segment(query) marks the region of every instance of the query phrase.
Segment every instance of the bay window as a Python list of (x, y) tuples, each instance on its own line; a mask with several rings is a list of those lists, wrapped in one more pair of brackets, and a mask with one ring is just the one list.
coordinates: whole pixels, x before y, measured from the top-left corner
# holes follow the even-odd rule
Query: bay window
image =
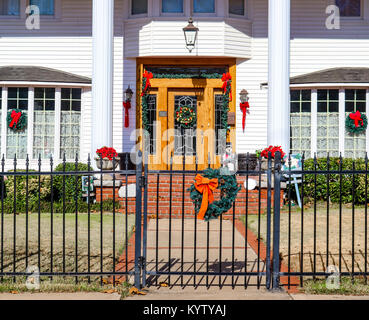
[(346, 130), (345, 119), (352, 113), (359, 111), (365, 115), (367, 112), (369, 89), (365, 88), (357, 89), (339, 87), (341, 88), (318, 89), (291, 89), (290, 124), (290, 141), (291, 145), (290, 149), (291, 153), (305, 153), (306, 158), (313, 157), (315, 153), (318, 158), (327, 157), (328, 153), (330, 157), (339, 157), (340, 154), (345, 157), (350, 158), (364, 158), (369, 148), (367, 141), (367, 132), (363, 132), (358, 134), (351, 134)]
[(134, 15), (143, 14), (147, 14), (148, 12), (148, 0), (131, 0), (131, 14)]
[[(7, 159), (14, 159), (14, 155), (20, 160), (25, 160), (28, 154), (30, 160), (37, 160), (41, 155), (41, 159), (49, 159), (52, 157), (55, 161), (62, 160), (65, 153), (66, 160), (70, 161), (75, 159), (76, 155), (80, 153), (80, 133), (82, 102), (82, 88), (38, 87), (0, 87), (0, 128), (3, 137), (1, 140), (1, 148)], [(8, 112), (14, 109), (19, 109), (27, 114), (28, 124), (25, 130), (16, 132), (10, 129), (6, 124), (6, 119)], [(1, 129), (5, 122), (6, 128)]]
[(231, 14), (238, 15), (242, 15), (242, 17), (245, 13), (245, 0), (229, 0), (229, 13)]

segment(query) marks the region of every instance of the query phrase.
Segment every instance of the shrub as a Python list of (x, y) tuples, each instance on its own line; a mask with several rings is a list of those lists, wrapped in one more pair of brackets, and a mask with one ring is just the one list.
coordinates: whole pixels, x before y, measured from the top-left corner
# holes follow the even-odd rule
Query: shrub
[[(38, 176), (28, 175), (28, 195), (26, 186), (27, 184), (27, 176), (8, 176), (5, 182), (6, 193), (6, 197), (4, 201), (4, 206), (7, 208), (11, 208), (11, 211), (13, 211), (14, 203), (14, 192), (15, 190), (16, 202), (16, 206), (17, 212), (21, 211), (22, 212), (26, 210), (26, 200), (28, 197), (28, 206), (29, 210), (31, 210), (38, 205), (39, 200), (42, 202), (46, 201), (50, 201), (51, 197), (51, 176)], [(25, 172), (23, 169), (16, 172)], [(40, 192), (38, 191), (40, 183)], [(35, 172), (30, 170), (29, 172)]]
[[(356, 204), (365, 204), (365, 174), (355, 174), (355, 181), (353, 185), (353, 174), (342, 174), (341, 179), (339, 174), (329, 174), (329, 200), (334, 203), (338, 203), (341, 195), (342, 203), (351, 203), (353, 199), (353, 191)], [(328, 199), (328, 182), (327, 184), (328, 174), (316, 174), (316, 199), (327, 201)], [(315, 174), (308, 174), (304, 176), (304, 202), (307, 203), (314, 201)], [(342, 158), (342, 170), (353, 170), (353, 163), (355, 163), (355, 170), (365, 170), (365, 159), (360, 159)], [(340, 167), (340, 158), (330, 158), (329, 170), (339, 171)], [(317, 161), (317, 171), (322, 170), (327, 170), (327, 158), (319, 158)], [(309, 159), (304, 161), (304, 170), (314, 170), (314, 159)], [(301, 195), (301, 184), (299, 187)], [(341, 190), (340, 187), (340, 179), (341, 181)]]
[[(76, 198), (78, 199), (82, 199), (82, 192), (81, 179), (82, 175), (65, 175), (65, 201), (69, 203), (70, 202), (75, 202)], [(63, 199), (63, 176), (54, 176), (54, 183), (53, 183), (56, 193), (56, 199)], [(65, 172), (73, 172), (75, 171), (79, 172), (84, 171), (88, 171), (88, 164), (78, 163), (77, 171), (75, 163), (65, 163)], [(56, 172), (63, 172), (64, 168), (63, 164), (59, 164), (55, 169)], [(94, 169), (90, 168), (91, 172)]]

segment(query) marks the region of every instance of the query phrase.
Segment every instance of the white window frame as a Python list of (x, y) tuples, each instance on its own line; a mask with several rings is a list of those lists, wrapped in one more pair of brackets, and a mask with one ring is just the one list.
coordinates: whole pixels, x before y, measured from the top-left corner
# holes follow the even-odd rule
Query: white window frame
[[(33, 146), (34, 130), (33, 126), (34, 122), (34, 90), (36, 87), (43, 88), (55, 88), (55, 121), (54, 125), (55, 131), (54, 148), (53, 159), (56, 164), (61, 162), (60, 155), (60, 133), (61, 125), (60, 121), (61, 113), (61, 88), (66, 88), (81, 89), (81, 114), (85, 108), (85, 103), (83, 96), (85, 89), (83, 86), (78, 86), (65, 83), (67, 84), (59, 84), (58, 86), (52, 85), (45, 85), (39, 84), (35, 85), (9, 84), (1, 84), (2, 91), (1, 116), (1, 146), (0, 150), (1, 152), (0, 161), (3, 155), (5, 155), (5, 159), (12, 160), (12, 159), (7, 158), (7, 123), (8, 103), (7, 105), (8, 97), (8, 88), (14, 87), (19, 88), (23, 87), (28, 87), (28, 116), (27, 131), (28, 129), (27, 138), (27, 153), (28, 153), (30, 162), (34, 163), (39, 159), (33, 158)], [(82, 127), (80, 130), (80, 137), (79, 156), (81, 159), (83, 145), (82, 140)], [(19, 165), (21, 165), (26, 159), (19, 159)], [(82, 116), (80, 126), (82, 126), (83, 119)], [(75, 159), (66, 159), (70, 161)], [(44, 161), (48, 159), (43, 159)]]
[[(318, 114), (317, 110), (318, 102), (317, 93), (318, 89), (335, 90), (339, 89), (339, 146), (338, 151), (342, 154), (343, 158), (345, 154), (345, 136), (346, 132), (345, 123), (346, 119), (345, 110), (345, 105), (346, 101), (345, 92), (346, 89), (357, 89), (366, 90), (366, 113), (369, 117), (369, 84), (365, 83), (360, 85), (354, 84), (332, 84), (328, 85), (322, 84), (315, 84), (310, 86), (304, 85), (295, 85), (291, 86), (290, 90), (311, 90), (311, 157), (312, 159), (316, 153), (317, 155), (317, 131), (318, 127), (317, 122)], [(366, 152), (369, 152), (369, 125), (366, 131)]]

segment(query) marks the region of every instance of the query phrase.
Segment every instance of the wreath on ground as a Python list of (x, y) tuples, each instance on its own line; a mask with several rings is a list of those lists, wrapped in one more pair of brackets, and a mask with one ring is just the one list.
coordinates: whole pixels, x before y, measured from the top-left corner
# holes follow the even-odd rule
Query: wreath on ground
[(7, 124), (10, 129), (17, 132), (25, 130), (27, 126), (27, 114), (21, 110), (19, 109), (14, 109), (9, 111), (8, 110), (7, 119)]
[[(195, 183), (187, 190), (190, 191), (190, 197), (194, 204), (195, 208), (195, 212), (198, 216), (198, 219), (207, 221), (218, 218), (221, 214), (229, 211), (232, 207), (235, 201), (237, 195), (241, 188), (238, 184), (235, 175), (221, 175), (220, 169), (212, 169), (211, 168), (204, 170), (203, 175), (197, 175), (195, 179)], [(214, 202), (213, 190), (220, 189), (220, 199)]]
[(184, 129), (188, 129), (193, 128), (196, 122), (196, 112), (194, 108), (195, 107), (185, 106), (178, 106), (176, 109), (176, 120), (180, 127)]
[(366, 131), (368, 124), (368, 120), (366, 115), (361, 113), (358, 111), (354, 112), (356, 113), (352, 113), (346, 117), (346, 123), (345, 121), (347, 131), (353, 134), (358, 134), (363, 132)]

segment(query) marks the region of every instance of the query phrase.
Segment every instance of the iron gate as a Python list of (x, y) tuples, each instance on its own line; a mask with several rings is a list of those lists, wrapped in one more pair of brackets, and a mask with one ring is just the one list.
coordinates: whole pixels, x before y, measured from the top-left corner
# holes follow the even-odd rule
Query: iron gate
[[(183, 170), (173, 170), (172, 160), (169, 170), (148, 170), (146, 165), (144, 171), (142, 164), (137, 165), (136, 177), (137, 181), (135, 235), (135, 287), (140, 287), (164, 285), (169, 286), (177, 285), (184, 286), (189, 285), (210, 287), (216, 284), (220, 287), (227, 285), (234, 287), (242, 285), (246, 288), (253, 285), (259, 287), (264, 286), (268, 289), (279, 290), (280, 265), (279, 244), (280, 221), (281, 157), (279, 152), (273, 160), (269, 157), (267, 170), (262, 170), (260, 165), (254, 170), (249, 170), (248, 164), (245, 171), (237, 171), (237, 176), (244, 176), (247, 185), (249, 176), (257, 177), (260, 184), (262, 175), (267, 176), (267, 196), (266, 223), (263, 227), (266, 234), (266, 239), (261, 239), (260, 231), (261, 201), (261, 192), (259, 187), (258, 231), (256, 237), (257, 249), (252, 250), (249, 244), (250, 233), (248, 223), (248, 202), (249, 194), (246, 190), (246, 204), (240, 216), (244, 216), (244, 237), (241, 239), (236, 223), (236, 209), (234, 204), (229, 220), (220, 219), (207, 222), (199, 221), (194, 213), (189, 214), (189, 210), (194, 211), (193, 205), (189, 205), (185, 198), (189, 195), (186, 185), (192, 182), (197, 174), (202, 174), (197, 169), (193, 171)], [(262, 256), (262, 243), (265, 242), (266, 250)], [(274, 198), (272, 193), (274, 189)]]

